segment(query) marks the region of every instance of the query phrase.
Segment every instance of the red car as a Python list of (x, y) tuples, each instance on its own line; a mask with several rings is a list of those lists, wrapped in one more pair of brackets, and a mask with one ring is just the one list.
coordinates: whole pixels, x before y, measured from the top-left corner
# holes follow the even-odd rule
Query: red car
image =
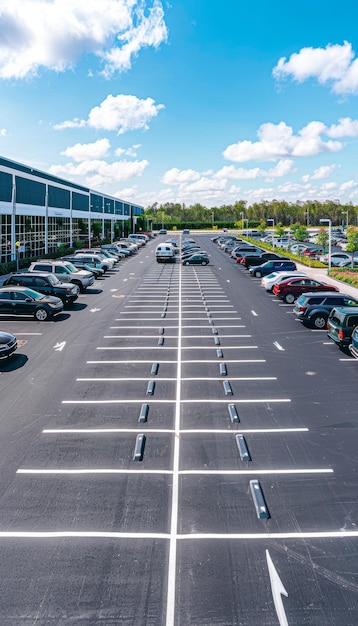
[(296, 278), (292, 277), (282, 282), (274, 284), (273, 289), (274, 294), (288, 303), (291, 304), (302, 294), (306, 292), (332, 291), (339, 292), (338, 288), (333, 286), (307, 277)]

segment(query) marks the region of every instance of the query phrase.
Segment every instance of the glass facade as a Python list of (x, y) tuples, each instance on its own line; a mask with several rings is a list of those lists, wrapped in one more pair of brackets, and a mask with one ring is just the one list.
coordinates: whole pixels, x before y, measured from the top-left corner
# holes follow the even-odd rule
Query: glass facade
[[(93, 238), (99, 234), (109, 239), (131, 228), (131, 217), (143, 214), (143, 208), (91, 190), (76, 184), (0, 157), (0, 263), (13, 260), (15, 255), (15, 242), (21, 242), (19, 255), (40, 257), (47, 253), (55, 252), (61, 244), (69, 245), (79, 239)], [(98, 213), (103, 213), (103, 218), (99, 219)], [(13, 197), (13, 183), (16, 191)], [(92, 212), (98, 215), (91, 218)], [(28, 214), (25, 210), (28, 205)]]

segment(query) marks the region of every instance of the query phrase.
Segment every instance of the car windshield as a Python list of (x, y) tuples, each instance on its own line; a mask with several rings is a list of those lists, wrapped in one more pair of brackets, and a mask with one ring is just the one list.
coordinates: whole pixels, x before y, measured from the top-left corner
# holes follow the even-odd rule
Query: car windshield
[(28, 296), (36, 300), (40, 300), (44, 299), (45, 296), (31, 289), (27, 288), (22, 291), (22, 292), (26, 294), (26, 296)]
[(66, 262), (66, 267), (70, 272), (75, 273), (79, 270), (71, 263), (69, 261), (67, 264)]
[(62, 282), (54, 275), (52, 274), (49, 274), (48, 278), (49, 282), (53, 285), (57, 285), (58, 284)]

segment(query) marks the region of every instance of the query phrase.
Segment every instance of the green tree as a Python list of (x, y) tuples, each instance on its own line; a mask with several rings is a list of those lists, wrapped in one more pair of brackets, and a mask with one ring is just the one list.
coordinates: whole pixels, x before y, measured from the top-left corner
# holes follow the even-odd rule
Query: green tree
[(352, 253), (352, 269), (354, 266), (354, 253), (358, 251), (358, 229), (352, 226), (351, 226), (347, 228), (347, 238), (348, 242), (346, 247), (346, 251)]
[(329, 236), (327, 230), (327, 229), (323, 228), (323, 227), (319, 229), (319, 231), (317, 239), (317, 244), (322, 247), (325, 252), (328, 247)]
[(292, 225), (291, 230), (292, 230), (296, 240), (299, 241), (304, 241), (304, 240), (307, 236), (307, 230), (305, 226), (298, 222), (296, 222), (296, 223)]

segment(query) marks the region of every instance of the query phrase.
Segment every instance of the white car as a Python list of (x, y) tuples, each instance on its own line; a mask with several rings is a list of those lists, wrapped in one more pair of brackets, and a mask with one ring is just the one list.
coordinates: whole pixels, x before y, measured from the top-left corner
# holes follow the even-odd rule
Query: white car
[[(351, 260), (352, 256), (352, 255), (346, 252), (342, 251), (343, 252), (337, 252), (331, 253), (330, 257), (331, 259), (331, 265), (337, 265), (341, 262), (347, 260)], [(319, 261), (323, 263), (328, 264), (329, 262), (329, 254), (324, 254), (319, 257)]]
[(262, 277), (261, 282), (261, 286), (264, 287), (267, 292), (272, 292), (273, 285), (286, 279), (293, 277), (305, 277), (308, 275), (302, 272), (296, 270), (294, 271), (273, 272), (266, 276)]

